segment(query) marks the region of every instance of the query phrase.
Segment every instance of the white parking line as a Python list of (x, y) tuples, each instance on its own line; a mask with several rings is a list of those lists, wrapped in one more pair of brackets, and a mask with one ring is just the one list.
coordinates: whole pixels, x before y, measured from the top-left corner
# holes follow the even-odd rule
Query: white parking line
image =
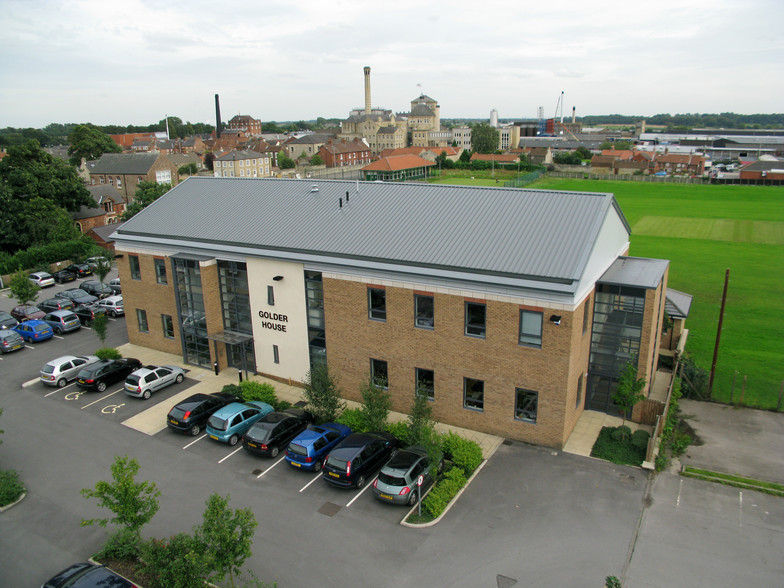
[(86, 408), (104, 400), (124, 390), (123, 389), (123, 388), (120, 389), (107, 395), (102, 396), (97, 400), (82, 407), (81, 406), (81, 410), (84, 410)]
[(199, 441), (207, 437), (207, 435), (205, 434), (191, 442), (182, 448), (184, 450), (188, 448)]
[(218, 463), (220, 464), (221, 463), (235, 454), (243, 449), (241, 445), (239, 448), (238, 448), (234, 451), (220, 460), (219, 461)]
[(371, 482), (366, 483), (365, 487), (346, 505), (346, 508), (350, 507), (352, 503), (358, 499), (364, 492), (370, 488), (375, 481), (378, 476), (375, 476)]
[(257, 480), (263, 476), (282, 461), (283, 461), (285, 457), (286, 456), (282, 457), (276, 462), (264, 471), (257, 476)]
[(64, 339), (64, 337), (59, 335), (53, 335), (53, 338), (56, 338), (62, 340)]
[(23, 389), (33, 385), (40, 381), (40, 378), (36, 378), (25, 382), (22, 385)]
[(301, 489), (299, 491), (300, 493), (304, 491), (305, 490), (317, 480), (321, 478), (322, 476), (320, 472), (319, 472), (312, 480)]

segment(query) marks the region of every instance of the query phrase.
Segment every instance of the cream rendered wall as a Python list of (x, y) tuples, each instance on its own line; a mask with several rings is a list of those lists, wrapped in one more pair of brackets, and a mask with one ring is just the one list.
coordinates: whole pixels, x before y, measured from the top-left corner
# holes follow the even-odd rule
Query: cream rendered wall
[(575, 304), (579, 304), (589, 292), (593, 291), (596, 282), (612, 264), (618, 256), (625, 254), (629, 246), (629, 235), (615, 208), (611, 206), (608, 210), (586, 266), (575, 296)]
[[(302, 382), (310, 367), (309, 358), (304, 272), (302, 264), (253, 258), (246, 258), (257, 372)], [(267, 296), (268, 286), (274, 286), (274, 306), (269, 305)], [(273, 363), (273, 344), (278, 346), (280, 364)], [(273, 276), (283, 276), (282, 280), (274, 281)], [(269, 313), (263, 319), (259, 313)], [(274, 315), (278, 315), (277, 321)]]

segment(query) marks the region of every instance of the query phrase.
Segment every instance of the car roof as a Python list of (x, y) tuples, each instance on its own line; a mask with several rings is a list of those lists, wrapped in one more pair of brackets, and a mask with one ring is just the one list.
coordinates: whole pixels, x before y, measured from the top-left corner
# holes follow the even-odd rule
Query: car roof
[(14, 329), (0, 329), (0, 337), (4, 337), (3, 338), (12, 336), (21, 337)]
[[(226, 418), (234, 415), (246, 409), (252, 407), (247, 404), (240, 402), (233, 402), (223, 407), (214, 413), (212, 415), (221, 418)], [(253, 406), (253, 408), (259, 408), (254, 406)]]
[(61, 309), (59, 310), (55, 310), (47, 313), (47, 316), (53, 315), (63, 317), (61, 316), (73, 315), (74, 313), (72, 310), (68, 309)]
[(427, 456), (427, 452), (423, 448), (417, 447), (409, 447), (398, 452), (384, 467), (385, 471), (390, 469), (395, 470), (406, 471), (422, 458)]
[(345, 456), (354, 454), (363, 448), (368, 444), (374, 441), (381, 440), (390, 441), (386, 439), (378, 433), (372, 432), (366, 433), (353, 433), (344, 439), (331, 453), (335, 455)]
[(48, 326), (48, 325), (45, 321), (37, 319), (31, 319), (20, 324), (19, 326), (26, 325), (31, 326), (44, 325)]

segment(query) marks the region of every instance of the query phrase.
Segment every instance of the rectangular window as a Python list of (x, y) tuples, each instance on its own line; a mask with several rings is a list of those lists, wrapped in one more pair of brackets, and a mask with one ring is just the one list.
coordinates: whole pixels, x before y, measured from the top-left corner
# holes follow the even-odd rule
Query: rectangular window
[(434, 327), (434, 296), (415, 294), (415, 326), (420, 328), (433, 329)]
[(116, 184), (117, 188), (121, 188), (122, 184), (122, 180), (120, 176), (119, 175), (116, 179)]
[(275, 305), (274, 288), (274, 287), (270, 285), (271, 286), (267, 286), (268, 305), (273, 306)]
[(464, 378), (464, 408), (481, 411), (483, 411), (484, 405), (484, 383), (483, 381), (470, 378)]
[(589, 321), (590, 300), (590, 296), (586, 300), (584, 304), (584, 310), (582, 330), (582, 334), (585, 334), (587, 332)]
[(537, 418), (538, 398), (538, 392), (517, 388), (515, 394), (515, 419), (527, 422), (536, 423)]
[(163, 336), (168, 339), (174, 339), (174, 329), (173, 320), (172, 316), (161, 314), (162, 322)]
[(578, 409), (582, 402), (583, 385), (584, 379), (584, 374), (580, 374), (577, 384), (577, 392), (576, 403), (575, 407)]
[(542, 348), (542, 327), (543, 313), (534, 311), (520, 310), (519, 344), (538, 348)]
[(424, 393), (430, 402), (434, 400), (434, 371), (425, 369), (417, 368), (415, 369), (416, 381), (416, 389), (418, 393)]
[(155, 257), (154, 262), (156, 276), (156, 280), (158, 284), (167, 284), (166, 264), (164, 259), (156, 258)]
[(372, 359), (370, 361), (371, 375), (371, 379), (374, 384), (383, 388), (388, 388), (388, 363), (382, 360)]
[(375, 320), (386, 321), (386, 293), (384, 289), (380, 288), (368, 288), (368, 300), (369, 318)]
[(136, 312), (139, 331), (143, 333), (148, 333), (149, 331), (147, 319), (146, 310), (141, 309), (137, 309)]
[(137, 255), (129, 255), (129, 265), (130, 269), (131, 279), (137, 280), (141, 280), (141, 276), (139, 259)]
[(171, 170), (162, 170), (156, 171), (156, 183), (161, 184), (171, 183)]
[(278, 345), (273, 345), (273, 360), (275, 364), (279, 364), (280, 363), (279, 356), (279, 350)]
[(481, 303), (465, 302), (465, 334), (471, 336), (485, 338), (486, 332), (486, 305)]

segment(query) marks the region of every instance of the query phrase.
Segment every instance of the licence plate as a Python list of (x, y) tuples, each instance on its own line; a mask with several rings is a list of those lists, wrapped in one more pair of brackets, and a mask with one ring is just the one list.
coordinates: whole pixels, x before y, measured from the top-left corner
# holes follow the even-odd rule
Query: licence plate
[(21, 344), (17, 344), (13, 346), (12, 345), (11, 349), (14, 350), (22, 348), (22, 346)]
[(209, 435), (210, 438), (214, 440), (218, 440), (218, 437), (213, 435)]
[(81, 379), (79, 379), (78, 382), (80, 384), (84, 384), (85, 382), (85, 380)]
[(171, 424), (178, 425), (180, 424), (179, 421), (178, 421), (174, 419), (169, 419), (169, 421)]
[(296, 467), (301, 467), (301, 464), (295, 461), (291, 461), (290, 464)]
[(254, 448), (258, 448), (258, 445), (252, 442), (247, 442), (247, 445), (250, 447)]
[(337, 478), (341, 477), (337, 474), (332, 472), (328, 472), (330, 476)]
[(393, 500), (393, 497), (390, 495), (385, 494), (381, 493), (380, 496), (382, 498), (389, 500)]

